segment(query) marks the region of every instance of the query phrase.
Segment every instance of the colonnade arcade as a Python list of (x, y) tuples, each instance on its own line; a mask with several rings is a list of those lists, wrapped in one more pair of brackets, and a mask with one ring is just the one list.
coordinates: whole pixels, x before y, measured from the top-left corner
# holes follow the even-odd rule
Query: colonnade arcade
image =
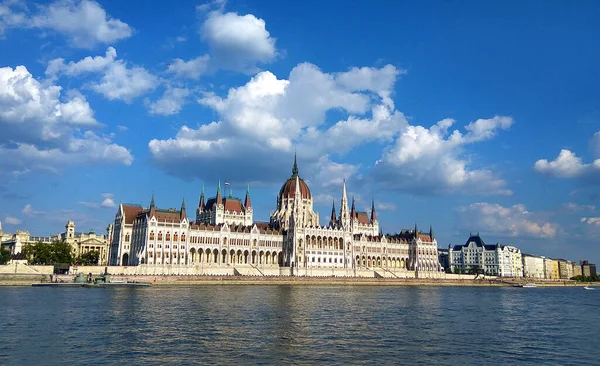
[(408, 259), (400, 257), (386, 257), (366, 255), (356, 255), (355, 259), (357, 268), (365, 269), (374, 267), (390, 269), (397, 270), (405, 270)]
[(195, 248), (191, 248), (189, 253), (190, 255), (190, 264), (195, 265), (207, 264), (212, 265), (248, 264), (257, 266), (258, 265), (282, 266), (283, 262), (283, 255), (281, 251), (274, 250), (240, 249)]

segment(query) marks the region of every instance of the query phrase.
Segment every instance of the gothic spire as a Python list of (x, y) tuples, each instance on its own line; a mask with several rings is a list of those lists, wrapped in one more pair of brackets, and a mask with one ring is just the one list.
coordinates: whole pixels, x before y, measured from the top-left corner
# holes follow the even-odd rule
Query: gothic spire
[(371, 221), (373, 222), (377, 220), (376, 212), (373, 198), (372, 200), (372, 204), (371, 215)]
[(335, 202), (333, 199), (332, 204), (332, 209), (330, 221), (331, 225), (332, 225), (337, 221), (335, 207)]
[(430, 230), (429, 234), (432, 241), (434, 240), (434, 234), (431, 223), (430, 225)]
[(298, 172), (297, 161), (296, 153), (295, 151), (294, 158), (294, 162), (292, 172), (292, 176), (298, 176)]
[(150, 205), (150, 208), (154, 208), (155, 206), (155, 202), (154, 193), (153, 191)]
[(418, 235), (418, 233), (417, 224), (415, 221), (415, 226), (414, 231), (415, 239)]
[(221, 187), (220, 183), (220, 179), (219, 178), (218, 185), (218, 186), (216, 198), (216, 204), (221, 205), (222, 203)]
[(352, 199), (352, 203), (350, 215), (352, 219), (354, 219), (356, 215), (355, 204), (355, 198), (353, 195)]
[(187, 217), (185, 202), (185, 200), (183, 197), (182, 200), (180, 215), (180, 220), (182, 220)]
[(250, 208), (251, 207), (250, 194), (249, 183), (247, 186), (245, 201), (244, 205), (246, 209)]

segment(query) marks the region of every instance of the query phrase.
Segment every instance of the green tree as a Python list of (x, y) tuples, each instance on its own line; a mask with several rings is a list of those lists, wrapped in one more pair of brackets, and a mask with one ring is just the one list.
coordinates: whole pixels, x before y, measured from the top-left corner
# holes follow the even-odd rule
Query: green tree
[(48, 265), (57, 263), (72, 264), (73, 258), (70, 245), (62, 241), (57, 240), (50, 243), (46, 243), (38, 242), (34, 244), (29, 244), (24, 246), (23, 251), (24, 254), (30, 264), (35, 264)]
[(98, 265), (100, 254), (98, 251), (91, 251), (81, 255), (76, 259), (76, 263), (79, 265)]
[(6, 249), (2, 248), (0, 248), (0, 264), (5, 264), (9, 262), (11, 258), (10, 251)]

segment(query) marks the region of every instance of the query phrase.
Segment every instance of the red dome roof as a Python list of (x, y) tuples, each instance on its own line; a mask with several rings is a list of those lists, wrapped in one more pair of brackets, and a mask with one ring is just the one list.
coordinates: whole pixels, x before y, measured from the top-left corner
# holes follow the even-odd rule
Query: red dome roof
[[(294, 198), (296, 190), (296, 176), (292, 176), (284, 183), (280, 190), (279, 195), (280, 200), (288, 197)], [(302, 179), (298, 177), (300, 188), (301, 195), (303, 199), (312, 199), (311, 193), (307, 184)]]

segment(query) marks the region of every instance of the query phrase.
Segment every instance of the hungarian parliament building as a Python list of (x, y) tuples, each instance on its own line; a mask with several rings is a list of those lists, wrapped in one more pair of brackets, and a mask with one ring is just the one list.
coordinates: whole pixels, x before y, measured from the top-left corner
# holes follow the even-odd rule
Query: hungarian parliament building
[(206, 198), (203, 187), (194, 220), (189, 219), (184, 201), (179, 210), (157, 208), (153, 194), (149, 207), (145, 208), (139, 205), (120, 204), (110, 235), (109, 266), (138, 266), (145, 269), (139, 273), (158, 274), (330, 276), (366, 276), (397, 277), (412, 277), (423, 271), (431, 277), (444, 272), (438, 260), (437, 244), (431, 225), (428, 232), (418, 231), (416, 223), (414, 229), (402, 230), (396, 234), (381, 234), (373, 201), (370, 213), (356, 211), (354, 198), (349, 206), (345, 180), (342, 188), (339, 211), (333, 206), (328, 224), (321, 227), (318, 214), (313, 210), (313, 197), (308, 186), (299, 174), (295, 157), (292, 172), (278, 193), (276, 210), (270, 214), (270, 222), (254, 222), (249, 188), (244, 199), (224, 196), (219, 183), (214, 197)]

